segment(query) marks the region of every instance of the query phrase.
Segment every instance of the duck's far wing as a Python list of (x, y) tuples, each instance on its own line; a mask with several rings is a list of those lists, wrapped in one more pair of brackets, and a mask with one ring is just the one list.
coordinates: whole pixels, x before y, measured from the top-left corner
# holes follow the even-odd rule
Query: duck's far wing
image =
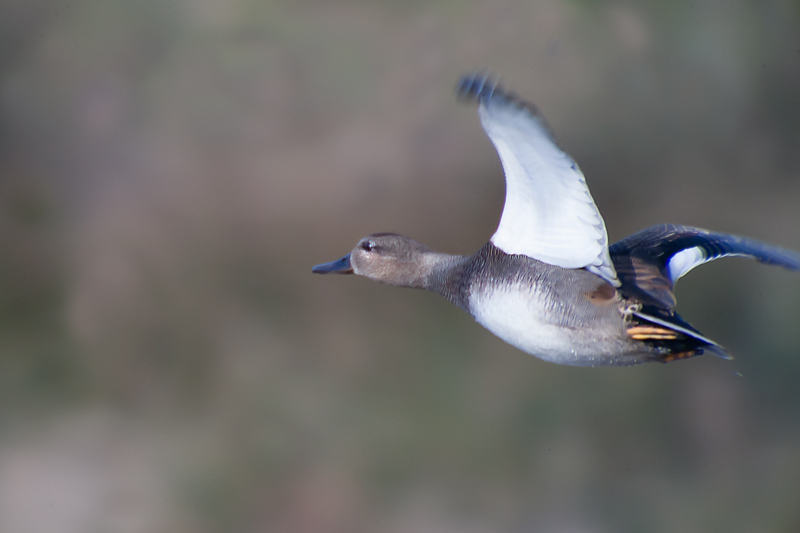
[(675, 307), (674, 286), (678, 279), (699, 265), (722, 257), (737, 256), (749, 257), (766, 264), (779, 266), (792, 270), (800, 270), (800, 255), (796, 252), (737, 235), (712, 232), (698, 228), (669, 224), (663, 224), (647, 228), (612, 245), (610, 251), (623, 286), (623, 290), (643, 291), (671, 309)]
[(485, 73), (465, 76), (460, 80), (456, 90), (459, 98), (478, 102), (481, 125), (497, 150), (503, 166), (506, 180), (506, 198), (500, 222), (491, 242), (506, 253), (525, 255), (543, 262), (566, 268), (585, 268), (602, 277), (615, 286), (620, 286), (609, 254), (607, 234), (603, 219), (589, 191), (582, 173), (570, 156), (558, 147), (544, 119), (533, 105), (526, 103), (513, 94), (506, 91)]

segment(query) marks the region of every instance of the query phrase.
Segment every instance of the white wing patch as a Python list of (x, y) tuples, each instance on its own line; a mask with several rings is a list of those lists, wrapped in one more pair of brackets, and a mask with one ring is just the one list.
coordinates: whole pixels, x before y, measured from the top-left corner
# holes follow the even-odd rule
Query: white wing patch
[(668, 260), (666, 267), (666, 272), (674, 286), (678, 279), (694, 268), (705, 263), (722, 257), (739, 256), (748, 256), (751, 254), (743, 253), (725, 253), (717, 255), (710, 255), (702, 248), (697, 246), (695, 247), (687, 248), (676, 253)]
[(555, 144), (542, 120), (517, 102), (510, 101), (500, 91), (487, 99), (481, 99), (479, 114), (482, 126), (497, 150), (506, 175), (506, 199), (499, 227), (490, 241), (506, 253), (524, 255), (563, 268), (586, 268), (616, 286), (620, 285), (608, 252), (608, 240), (604, 222), (591, 196), (582, 173), (575, 162)]

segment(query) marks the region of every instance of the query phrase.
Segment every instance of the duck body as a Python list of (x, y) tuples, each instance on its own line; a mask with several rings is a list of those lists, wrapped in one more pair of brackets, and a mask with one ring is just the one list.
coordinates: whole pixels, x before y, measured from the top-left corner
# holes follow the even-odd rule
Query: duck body
[(576, 366), (627, 365), (653, 361), (668, 362), (710, 352), (729, 359), (725, 349), (696, 330), (675, 312), (674, 282), (697, 265), (725, 256), (744, 256), (792, 270), (800, 270), (800, 254), (748, 238), (672, 224), (655, 225), (609, 246), (604, 222), (576, 163), (556, 145), (551, 132), (536, 108), (508, 92), (483, 73), (464, 77), (456, 87), (459, 97), (478, 103), (482, 126), (497, 149), (506, 174), (506, 199), (500, 225), (490, 241), (471, 257), (437, 253), (407, 237), (391, 233), (376, 233), (363, 238), (351, 252), (338, 260), (313, 267), (312, 272), (322, 274), (336, 273), (361, 275), (380, 282), (436, 292), (473, 316), (477, 322), (506, 342), (545, 361)]
[(584, 269), (564, 269), (521, 255), (509, 255), (489, 242), (474, 255), (464, 259), (441, 276), (434, 278), (427, 288), (444, 296), (474, 317), (476, 321), (507, 343), (547, 361), (569, 365), (592, 366), (600, 364), (631, 364), (647, 360), (648, 354), (645, 346), (635, 346), (625, 334), (625, 300), (607, 281)]

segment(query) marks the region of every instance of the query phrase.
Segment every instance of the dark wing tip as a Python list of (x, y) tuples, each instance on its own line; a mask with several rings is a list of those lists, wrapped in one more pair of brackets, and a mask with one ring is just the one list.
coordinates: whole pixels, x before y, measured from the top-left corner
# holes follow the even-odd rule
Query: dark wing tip
[(457, 97), (460, 101), (466, 101), (486, 104), (493, 99), (498, 98), (508, 102), (515, 101), (518, 99), (506, 91), (499, 83), (499, 79), (486, 70), (479, 70), (462, 77), (457, 84), (455, 90)]
[(555, 142), (555, 137), (550, 127), (535, 105), (525, 101), (513, 92), (507, 91), (497, 78), (487, 70), (479, 70), (462, 77), (457, 84), (455, 90), (458, 100), (482, 105), (486, 108), (491, 106), (503, 109), (511, 109), (526, 112), (538, 122), (548, 136)]

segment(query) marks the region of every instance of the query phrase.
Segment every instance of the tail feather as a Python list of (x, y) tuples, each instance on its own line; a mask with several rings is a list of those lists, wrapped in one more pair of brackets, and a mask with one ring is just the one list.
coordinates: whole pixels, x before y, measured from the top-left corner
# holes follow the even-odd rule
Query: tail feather
[[(632, 314), (638, 318), (650, 323), (658, 325), (680, 334), (683, 342), (693, 345), (693, 355), (697, 355), (701, 354), (705, 351), (709, 351), (724, 359), (734, 359), (721, 345), (699, 333), (697, 330), (685, 322), (678, 314), (673, 312), (671, 318), (667, 320), (663, 319), (641, 312), (633, 312)], [(673, 357), (670, 361), (674, 359), (687, 357)], [(668, 355), (674, 355), (673, 351)]]

